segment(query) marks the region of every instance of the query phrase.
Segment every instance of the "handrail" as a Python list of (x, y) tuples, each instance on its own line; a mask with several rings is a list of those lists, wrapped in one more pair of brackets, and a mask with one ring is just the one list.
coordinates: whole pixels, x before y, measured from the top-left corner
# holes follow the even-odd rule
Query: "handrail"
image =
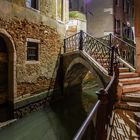
[(109, 46), (99, 40), (98, 38), (94, 37), (88, 33), (83, 32), (92, 38), (100, 43), (109, 49), (111, 49)]
[(110, 35), (98, 38), (100, 40), (108, 45), (112, 46), (117, 45), (118, 47), (119, 54), (118, 56), (124, 60), (130, 65), (134, 68), (136, 67), (135, 64), (136, 48), (136, 47), (126, 41), (125, 41), (117, 36), (116, 36), (112, 34), (108, 34)]
[(110, 35), (116, 38), (122, 42), (128, 45), (129, 46), (130, 46), (135, 49), (135, 48), (137, 48), (132, 45), (128, 43), (122, 39), (112, 34)]
[[(83, 136), (83, 134), (85, 138), (86, 131), (89, 129), (90, 123), (95, 114), (97, 110), (97, 116), (96, 127), (97, 131), (96, 138), (99, 140), (103, 140), (106, 135), (105, 136), (106, 131), (106, 127), (105, 126), (109, 124), (109, 119), (111, 118), (113, 107), (115, 100), (117, 90), (118, 78), (119, 73), (117, 60), (117, 56), (118, 50), (117, 46), (113, 45), (111, 45), (111, 40), (109, 44), (106, 44), (99, 40), (100, 39), (95, 38), (89, 34), (82, 31), (80, 31), (80, 32), (64, 40), (64, 52), (74, 51), (78, 50), (80, 51), (84, 51), (91, 57), (99, 63), (106, 69), (108, 70), (108, 74), (112, 76), (111, 80), (105, 89), (102, 89), (96, 93), (99, 99), (96, 104), (91, 111), (76, 135), (74, 138), (74, 140), (81, 140), (81, 139)], [(90, 139), (85, 139), (88, 140), (92, 140)], [(104, 67), (104, 63), (106, 67)], [(102, 136), (100, 134), (101, 132)]]
[[(98, 39), (98, 40), (106, 38), (110, 36), (112, 36), (117, 39), (126, 44), (129, 46), (130, 46), (135, 49), (136, 47), (132, 45), (120, 38), (116, 36), (111, 33), (110, 35), (103, 36), (99, 38)], [(108, 41), (109, 41), (109, 40), (108, 39)]]
[(74, 140), (81, 140), (89, 124), (92, 120), (92, 119), (96, 112), (101, 102), (99, 99), (93, 108), (90, 112), (88, 116), (80, 128), (76, 135), (73, 139)]
[[(112, 65), (113, 67), (112, 63), (113, 61), (111, 60), (112, 47), (111, 47), (108, 45), (107, 45), (99, 40), (100, 39), (95, 38), (91, 35), (87, 33), (86, 33), (81, 30), (80, 32), (70, 37), (65, 39), (64, 42), (64, 53), (74, 51), (80, 50), (81, 52), (82, 50), (86, 52), (99, 63), (108, 71), (109, 75), (110, 75), (114, 74), (112, 72)], [(104, 63), (104, 59), (106, 59), (106, 60)]]
[(115, 72), (114, 72), (110, 82), (109, 83), (105, 89), (106, 92), (108, 92), (108, 91), (115, 79)]
[(71, 38), (75, 36), (81, 32), (77, 32), (77, 33), (66, 38), (64, 40)]
[[(98, 94), (97, 93), (98, 97), (101, 97), (99, 99), (93, 108), (90, 112), (88, 116), (85, 121), (84, 121), (82, 125), (73, 139), (74, 140), (82, 140), (82, 136), (83, 137), (85, 133), (88, 128), (88, 127), (94, 116), (97, 111), (101, 105), (102, 101), (103, 98), (100, 96), (103, 96)], [(102, 90), (106, 93), (105, 94), (106, 97), (109, 96), (110, 92), (109, 94), (109, 91), (114, 84), (114, 83), (116, 79), (117, 76), (118, 78), (117, 72), (118, 71), (114, 72), (110, 82), (109, 83), (105, 89), (106, 90)], [(102, 134), (101, 131), (100, 133)]]

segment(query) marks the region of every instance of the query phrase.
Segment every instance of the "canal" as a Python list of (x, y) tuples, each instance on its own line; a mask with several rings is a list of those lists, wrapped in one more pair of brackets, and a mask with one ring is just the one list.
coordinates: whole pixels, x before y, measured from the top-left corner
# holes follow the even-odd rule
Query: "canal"
[(23, 118), (18, 120), (14, 123), (4, 128), (0, 129), (0, 140), (72, 140), (72, 139), (87, 116), (88, 113), (97, 101), (97, 95), (94, 93), (102, 87), (98, 85), (96, 81), (91, 81), (83, 84), (83, 89), (81, 92), (78, 90), (70, 90), (70, 94), (63, 99), (50, 105), (50, 106), (37, 112), (34, 112), (28, 115)]

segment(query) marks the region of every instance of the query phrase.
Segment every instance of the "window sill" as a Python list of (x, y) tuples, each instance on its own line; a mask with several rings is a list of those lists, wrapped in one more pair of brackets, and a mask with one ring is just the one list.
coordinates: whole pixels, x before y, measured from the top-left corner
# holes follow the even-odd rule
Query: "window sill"
[(57, 20), (58, 22), (62, 24), (64, 24), (64, 21), (62, 21), (58, 19)]
[(26, 6), (27, 8), (38, 13), (40, 13), (40, 10), (39, 9), (35, 9), (31, 7)]
[(25, 64), (40, 64), (40, 61), (32, 60), (30, 61), (26, 60)]

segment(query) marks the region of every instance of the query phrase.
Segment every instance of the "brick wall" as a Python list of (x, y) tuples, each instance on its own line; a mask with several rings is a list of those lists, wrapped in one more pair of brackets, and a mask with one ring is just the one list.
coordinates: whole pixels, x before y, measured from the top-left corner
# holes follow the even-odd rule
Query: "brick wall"
[[(17, 95), (18, 97), (22, 96), (26, 94), (33, 94), (40, 91), (45, 90), (49, 88), (53, 88), (53, 84), (55, 80), (56, 67), (58, 58), (58, 54), (60, 51), (60, 47), (63, 45), (60, 43), (60, 39), (58, 34), (56, 30), (45, 25), (41, 24), (37, 24), (30, 22), (25, 19), (23, 20), (16, 18), (5, 20), (2, 18), (0, 18), (0, 28), (5, 29), (12, 37), (14, 41), (16, 47), (16, 51), (17, 59), (16, 66), (17, 72), (16, 70), (17, 90)], [(27, 59), (27, 53), (26, 38), (31, 38), (35, 39), (40, 40), (39, 53), (39, 61), (35, 62), (34, 61), (28, 62)]]

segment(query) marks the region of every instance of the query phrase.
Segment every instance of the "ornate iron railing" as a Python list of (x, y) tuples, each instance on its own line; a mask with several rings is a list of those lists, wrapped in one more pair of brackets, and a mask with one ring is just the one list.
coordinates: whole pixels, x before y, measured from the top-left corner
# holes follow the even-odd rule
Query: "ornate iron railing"
[(136, 51), (136, 47), (130, 44), (118, 37), (114, 35), (111, 34), (100, 38), (98, 38), (98, 39), (105, 44), (111, 46), (116, 46), (118, 47), (118, 51), (119, 57), (120, 57), (131, 65), (131, 66), (135, 67), (135, 63)]
[(80, 32), (70, 37), (65, 39), (64, 42), (64, 53), (69, 52), (80, 50), (82, 50), (84, 51), (93, 58), (99, 63), (108, 71), (109, 75), (112, 75), (113, 73), (113, 63), (115, 58), (116, 60), (116, 57), (114, 57), (115, 53), (113, 52), (116, 50), (114, 46), (109, 47), (109, 45), (107, 45), (101, 42), (101, 41), (82, 31), (80, 31)]
[(114, 70), (113, 76), (110, 82), (107, 86), (106, 89), (102, 89), (100, 90), (96, 93), (99, 99), (93, 108), (84, 122), (79, 130), (75, 136), (73, 140), (105, 140), (107, 137), (107, 133), (108, 129), (110, 126), (110, 122), (112, 115), (113, 105), (114, 107), (116, 97), (118, 81), (119, 73), (118, 67), (118, 63), (113, 64)]
[(64, 52), (70, 52), (74, 51), (79, 50), (80, 42), (80, 33), (76, 33), (78, 34), (74, 34), (74, 35), (69, 37), (65, 39), (64, 40)]

